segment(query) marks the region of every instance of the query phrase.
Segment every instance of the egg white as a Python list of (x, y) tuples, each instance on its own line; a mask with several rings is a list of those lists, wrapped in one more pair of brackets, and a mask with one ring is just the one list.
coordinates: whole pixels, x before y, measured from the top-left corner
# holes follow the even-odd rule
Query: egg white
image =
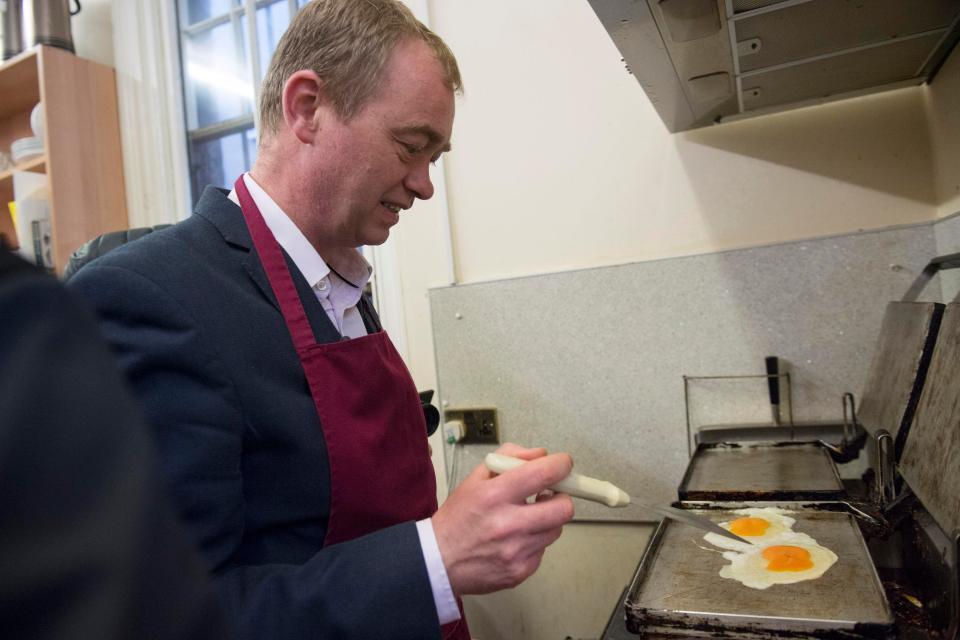
[(819, 578), (838, 560), (837, 554), (819, 545), (807, 535), (794, 533), (798, 536), (806, 537), (810, 542), (798, 540), (780, 542), (776, 544), (787, 544), (805, 549), (809, 554), (813, 566), (809, 569), (801, 571), (771, 571), (767, 569), (768, 560), (762, 556), (763, 550), (770, 545), (755, 546), (746, 552), (726, 551), (722, 556), (731, 562), (720, 569), (720, 576), (729, 579), (737, 580), (746, 586), (757, 589), (765, 589), (775, 584), (790, 584)]
[[(704, 540), (717, 547), (726, 550), (722, 555), (730, 564), (720, 568), (720, 576), (738, 581), (746, 586), (758, 589), (765, 589), (775, 584), (789, 584), (819, 578), (837, 561), (837, 556), (832, 551), (821, 546), (808, 534), (791, 530), (796, 521), (788, 515), (792, 511), (771, 507), (741, 509), (731, 512), (739, 517), (752, 517), (765, 519), (770, 524), (762, 536), (742, 536), (751, 543), (743, 543), (712, 533), (705, 534)], [(803, 571), (771, 571), (767, 569), (768, 561), (762, 555), (763, 549), (776, 545), (797, 546), (809, 551), (813, 567)], [(729, 530), (732, 519), (719, 525)]]

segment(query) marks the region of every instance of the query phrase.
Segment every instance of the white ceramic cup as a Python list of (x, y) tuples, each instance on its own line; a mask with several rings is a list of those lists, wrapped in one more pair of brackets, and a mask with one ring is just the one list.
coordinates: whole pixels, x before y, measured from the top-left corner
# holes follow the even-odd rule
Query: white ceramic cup
[(30, 125), (34, 135), (39, 138), (42, 142), (44, 138), (44, 120), (42, 103), (38, 103), (31, 112), (30, 119)]

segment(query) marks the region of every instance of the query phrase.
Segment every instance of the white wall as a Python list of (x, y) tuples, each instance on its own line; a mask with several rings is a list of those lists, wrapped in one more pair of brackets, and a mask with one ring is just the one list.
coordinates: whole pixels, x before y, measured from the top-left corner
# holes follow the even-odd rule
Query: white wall
[[(615, 47), (585, 0), (490, 0), (480, 3), (429, 1), (430, 25), (451, 45), (461, 65), (467, 93), (458, 101), (452, 152), (445, 162), (457, 281), (468, 282), (690, 254), (929, 220), (939, 211), (922, 87), (674, 135), (668, 134), (636, 80), (625, 71)], [(422, 389), (435, 383), (434, 360), (426, 290), (446, 283), (445, 234), (438, 202), (418, 203), (394, 233), (400, 257), (411, 370)]]
[(465, 282), (711, 251), (930, 219), (936, 199), (920, 88), (673, 136), (668, 134), (636, 80), (625, 71), (618, 52), (585, 0), (491, 0), (481, 3), (432, 2), (432, 24), (458, 55), (468, 92), (460, 104), (448, 168), (458, 268)]
[(83, 0), (81, 13), (72, 18), (71, 28), (74, 38), (76, 54), (80, 57), (92, 60), (108, 66), (114, 66), (113, 27), (111, 18), (112, 0)]
[(960, 211), (960, 49), (955, 49), (926, 91), (930, 127), (935, 157), (937, 192), (939, 202), (938, 216), (943, 217)]
[[(448, 42), (460, 61), (467, 94), (458, 101), (452, 153), (447, 157), (446, 172), (457, 279), (462, 283), (713, 251), (930, 220), (940, 211), (927, 121), (924, 89), (917, 88), (670, 136), (637, 82), (624, 69), (619, 54), (585, 0), (488, 0), (470, 3), (429, 0), (431, 27)], [(516, 590), (469, 600), (467, 607), (477, 638), (548, 639), (572, 632), (588, 638), (600, 634), (598, 611), (609, 611), (615, 601), (604, 578), (609, 558), (593, 555), (587, 537), (570, 528), (535, 578)], [(402, 271), (411, 369), (418, 381), (436, 379), (426, 289), (445, 285), (444, 236), (435, 203), (421, 203), (410, 212), (395, 233)], [(561, 596), (568, 585), (577, 584), (577, 599), (568, 602)], [(637, 556), (620, 558), (629, 575)]]

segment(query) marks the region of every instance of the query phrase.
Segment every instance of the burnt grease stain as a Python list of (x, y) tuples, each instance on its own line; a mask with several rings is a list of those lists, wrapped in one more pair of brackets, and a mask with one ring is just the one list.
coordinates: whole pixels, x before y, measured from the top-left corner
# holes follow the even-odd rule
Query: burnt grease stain
[(844, 491), (799, 491), (795, 490), (777, 491), (763, 491), (681, 490), (679, 494), (681, 501), (730, 502), (793, 502), (816, 501), (836, 501), (841, 499), (846, 495)]
[(801, 631), (766, 629), (754, 626), (740, 625), (713, 620), (697, 620), (663, 616), (662, 612), (641, 608), (627, 607), (627, 630), (648, 640), (673, 639), (685, 638), (684, 633), (694, 633), (696, 637), (745, 639), (752, 640), (771, 640), (797, 638), (824, 640), (895, 640), (897, 636), (893, 625), (858, 623), (848, 630), (830, 629), (829, 628)]

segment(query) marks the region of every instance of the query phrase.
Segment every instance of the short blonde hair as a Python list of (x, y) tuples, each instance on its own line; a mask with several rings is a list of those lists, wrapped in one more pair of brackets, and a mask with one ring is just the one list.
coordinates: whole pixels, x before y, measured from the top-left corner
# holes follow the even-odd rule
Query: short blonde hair
[(284, 84), (293, 73), (306, 69), (313, 70), (323, 81), (325, 90), (340, 117), (347, 120), (356, 115), (379, 87), (389, 58), (397, 44), (407, 39), (420, 39), (430, 46), (444, 70), (444, 82), (455, 92), (462, 92), (461, 76), (454, 55), (442, 40), (414, 17), (410, 10), (398, 0), (313, 0), (299, 11), (280, 40), (262, 84), (259, 106), (261, 133), (267, 136), (276, 133), (282, 120), (282, 99)]

